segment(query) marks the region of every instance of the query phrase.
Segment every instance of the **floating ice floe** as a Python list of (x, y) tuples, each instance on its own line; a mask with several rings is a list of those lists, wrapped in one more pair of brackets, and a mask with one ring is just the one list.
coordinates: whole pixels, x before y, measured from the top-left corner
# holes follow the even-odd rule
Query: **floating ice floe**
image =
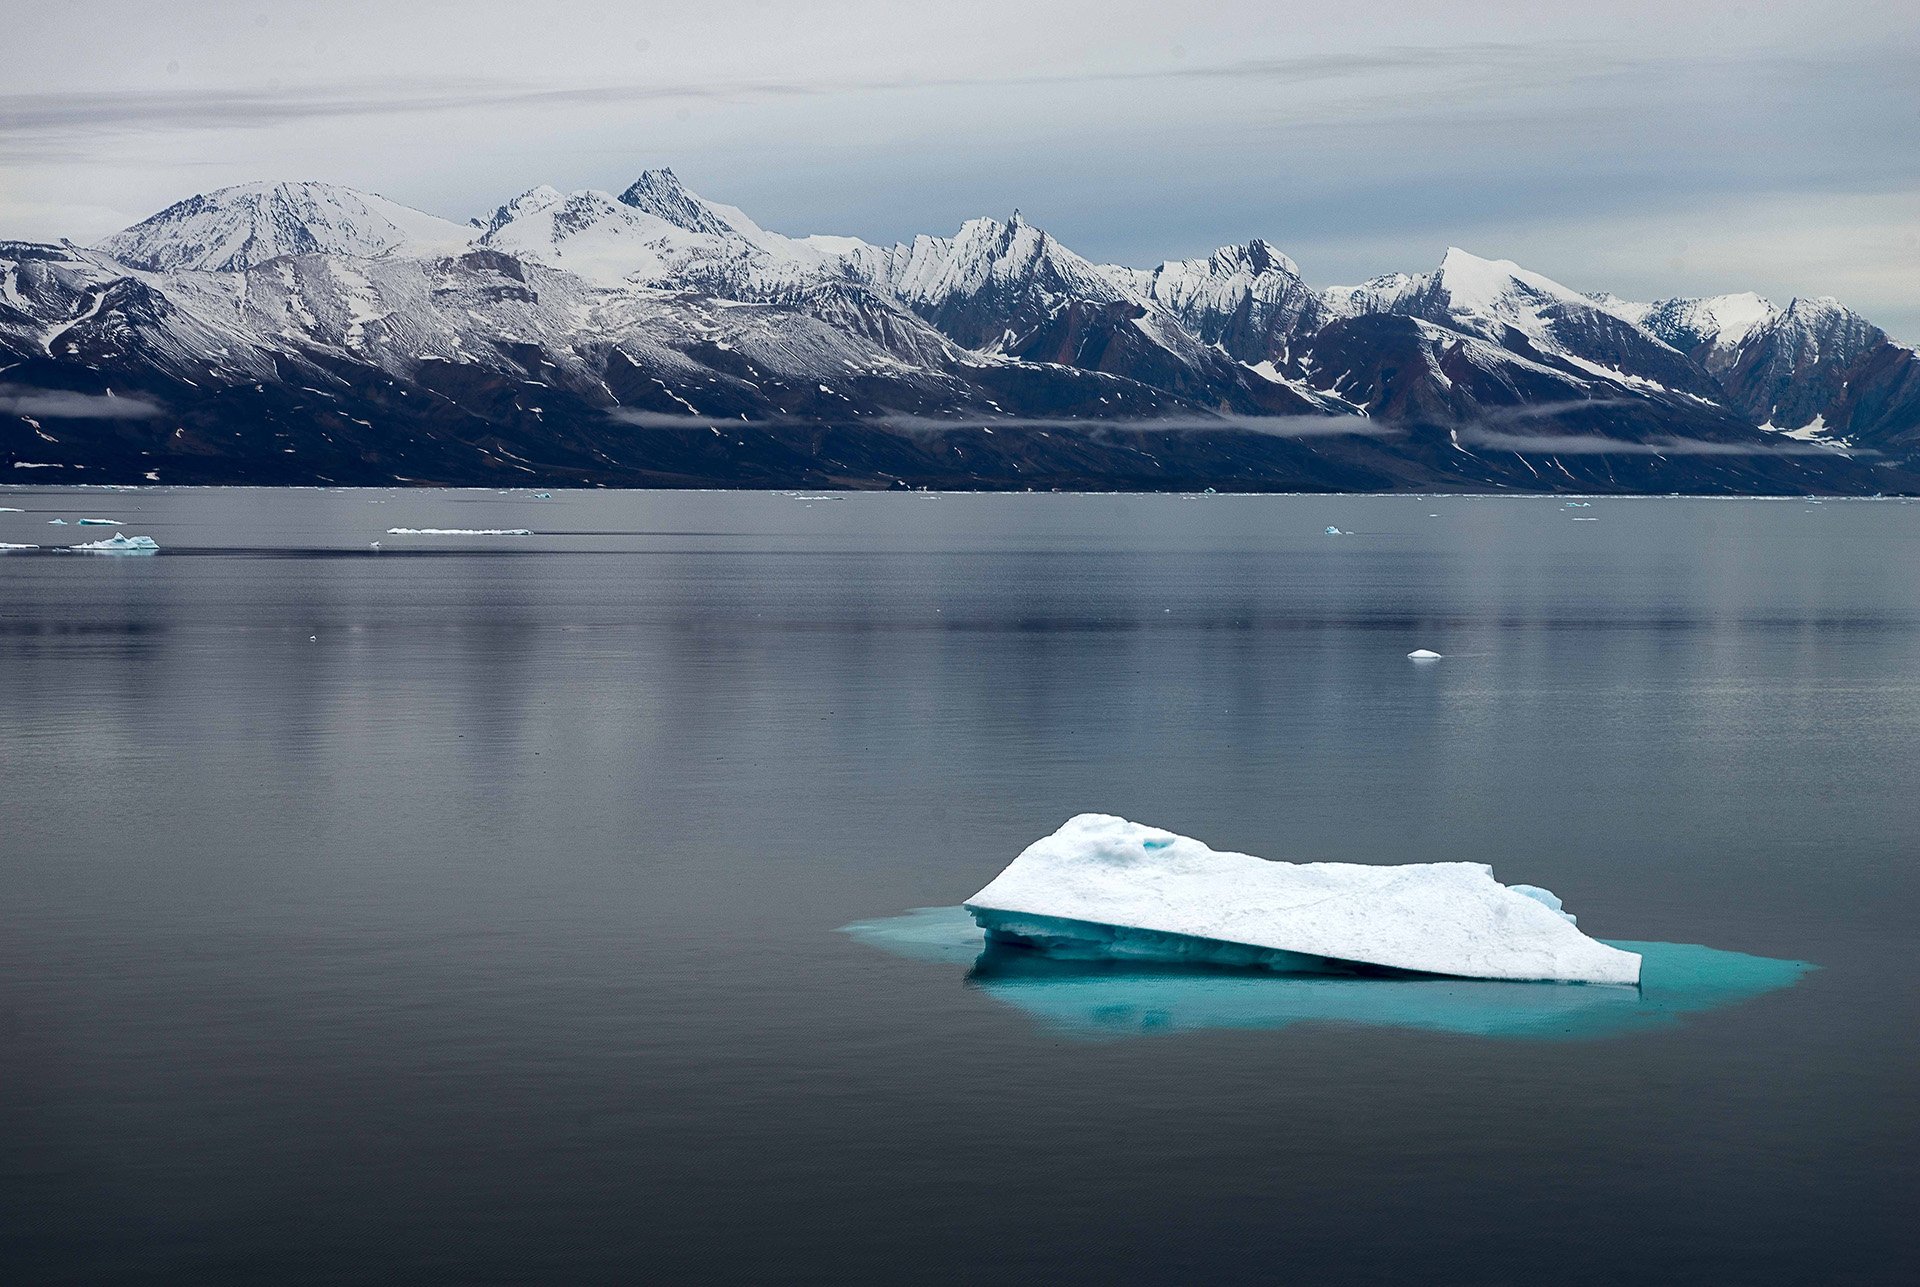
[(145, 535), (129, 537), (117, 532), (113, 537), (94, 542), (66, 547), (75, 552), (115, 554), (150, 554), (158, 551), (159, 547), (154, 539)]
[(62, 518), (56, 518), (48, 521), (50, 525), (68, 525), (66, 520)]
[(40, 548), (38, 545), (0, 542), (0, 552), (11, 551), (16, 551), (35, 550)]
[(124, 521), (119, 519), (91, 517), (84, 517), (77, 520), (77, 525), (84, 526), (124, 526)]
[(512, 529), (457, 529), (435, 528), (396, 528), (387, 529), (387, 534), (400, 535), (444, 536), (533, 536), (532, 530), (522, 528)]
[(1055, 957), (1263, 968), (1286, 973), (1385, 970), (1476, 979), (1634, 985), (1640, 980), (1641, 957), (1586, 937), (1543, 890), (1507, 888), (1482, 864), (1453, 862), (1383, 866), (1337, 863), (1286, 863), (1211, 849), (1202, 842), (1112, 816), (1085, 814), (1032, 845), (965, 904), (989, 942), (1026, 947)]
[(1441, 659), (1443, 655), (1431, 650), (1423, 649), (1415, 649), (1407, 654), (1408, 659), (1419, 661), (1431, 661)]

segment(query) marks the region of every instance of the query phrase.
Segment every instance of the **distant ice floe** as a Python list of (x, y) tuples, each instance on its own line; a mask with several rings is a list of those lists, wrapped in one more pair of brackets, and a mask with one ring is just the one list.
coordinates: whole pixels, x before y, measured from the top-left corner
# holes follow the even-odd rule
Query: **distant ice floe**
[(67, 548), (75, 552), (107, 554), (149, 554), (157, 552), (160, 548), (154, 539), (145, 535), (129, 537), (117, 532), (113, 537), (96, 542), (74, 545)]
[(77, 525), (84, 526), (112, 526), (117, 527), (124, 526), (124, 520), (110, 518), (84, 517), (77, 520)]
[(1339, 863), (1288, 863), (1211, 849), (1200, 841), (1110, 816), (1085, 813), (1027, 848), (1003, 872), (964, 904), (992, 943), (1017, 946), (1055, 957), (1262, 968), (1287, 973), (1386, 970), (1473, 979), (1631, 985), (1640, 981), (1640, 957), (1586, 937), (1545, 890), (1502, 886), (1484, 864), (1452, 862), (1381, 866)]
[(0, 552), (13, 551), (17, 551), (36, 550), (40, 548), (38, 545), (3, 542), (0, 542)]
[(1443, 655), (1437, 652), (1423, 648), (1414, 650), (1407, 654), (1408, 659), (1416, 661), (1432, 661), (1442, 659)]
[(534, 534), (530, 529), (519, 528), (513, 529), (458, 529), (436, 528), (396, 528), (387, 529), (387, 534), (399, 535), (446, 536), (530, 536)]

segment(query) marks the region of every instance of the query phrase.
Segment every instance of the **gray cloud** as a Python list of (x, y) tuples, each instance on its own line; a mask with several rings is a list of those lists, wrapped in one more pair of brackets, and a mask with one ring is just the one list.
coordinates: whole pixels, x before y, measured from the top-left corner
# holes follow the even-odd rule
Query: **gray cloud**
[[(1537, 77), (1581, 52), (1574, 44), (1552, 51), (1536, 46), (1485, 43), (1440, 49), (1408, 46), (1344, 55), (1251, 58), (1208, 65), (1046, 74), (990, 74), (938, 77), (843, 77), (812, 80), (620, 84), (551, 88), (480, 79), (442, 79), (423, 83), (412, 93), (397, 93), (382, 85), (349, 82), (301, 88), (258, 88), (64, 91), (0, 94), (0, 130), (12, 135), (107, 128), (146, 129), (260, 128), (291, 121), (500, 108), (527, 108), (632, 104), (679, 100), (720, 101), (965, 88), (1064, 86), (1137, 82), (1233, 80), (1283, 84), (1314, 84), (1401, 70), (1474, 70), (1505, 75), (1530, 67)], [(1590, 73), (1609, 66), (1589, 54), (1578, 60)]]
[(46, 418), (117, 419), (147, 419), (165, 414), (162, 407), (140, 398), (89, 394), (58, 390), (43, 390), (0, 383), (0, 414)]
[[(1223, 414), (1174, 416), (1113, 420), (1061, 417), (959, 417), (888, 415), (857, 418), (853, 423), (905, 433), (1028, 431), (1075, 431), (1083, 433), (1132, 432), (1146, 433), (1246, 431), (1287, 438), (1338, 437), (1393, 437), (1405, 432), (1400, 427), (1357, 416), (1331, 415), (1269, 416)], [(707, 428), (764, 429), (819, 425), (816, 417), (782, 417), (747, 420), (614, 408), (607, 413), (611, 419), (634, 427), (683, 430)]]
[[(1833, 456), (1841, 454), (1834, 448), (1814, 443), (1753, 441), (1745, 443), (1686, 440), (1668, 438), (1639, 441), (1612, 438), (1602, 435), (1558, 434), (1512, 434), (1475, 425), (1456, 431), (1461, 444), (1491, 450), (1511, 451), (1526, 456), (1570, 455), (1721, 456)], [(1860, 456), (1878, 454), (1865, 451), (1848, 451), (1847, 455)]]

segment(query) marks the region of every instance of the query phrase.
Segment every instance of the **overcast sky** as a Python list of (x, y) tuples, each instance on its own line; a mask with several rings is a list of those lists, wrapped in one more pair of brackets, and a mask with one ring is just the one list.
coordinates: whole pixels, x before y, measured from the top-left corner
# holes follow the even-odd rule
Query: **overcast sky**
[(537, 183), (619, 190), (641, 169), (670, 164), (692, 188), (788, 233), (839, 232), (886, 241), (1017, 208), (1080, 253), (1143, 265), (1262, 235), (1288, 251), (1317, 285), (1433, 266), (1449, 244), (1518, 261), (1576, 287), (1641, 298), (1755, 289), (1775, 297), (1834, 294), (1908, 340), (1920, 339), (1920, 5), (1596, 1), (1567, 14), (1533, 3), (1211, 3), (1174, 17), (1175, 4), (1093, 3), (573, 3), (131, 3), (85, 0), (10, 15), (8, 72), (0, 98), (0, 236), (91, 240), (191, 193), (257, 177), (329, 179), (464, 220)]

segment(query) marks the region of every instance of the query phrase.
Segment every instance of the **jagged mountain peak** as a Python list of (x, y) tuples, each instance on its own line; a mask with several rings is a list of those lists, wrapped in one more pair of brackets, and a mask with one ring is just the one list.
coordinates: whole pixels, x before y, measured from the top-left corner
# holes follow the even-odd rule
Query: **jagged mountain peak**
[(1796, 351), (1797, 360), (1803, 364), (1823, 356), (1848, 361), (1887, 338), (1881, 329), (1831, 296), (1795, 297), (1766, 328), (1769, 334)]
[(284, 255), (321, 253), (366, 258), (393, 253), (438, 253), (463, 245), (473, 234), (459, 225), (368, 192), (320, 181), (262, 181), (233, 185), (184, 199), (99, 243), (97, 248), (128, 265), (153, 271), (237, 272)]
[(723, 236), (743, 231), (723, 215), (718, 208), (690, 192), (670, 168), (646, 170), (618, 196), (622, 204), (642, 211), (688, 231)]
[(1297, 278), (1301, 275), (1298, 266), (1291, 258), (1265, 239), (1257, 238), (1250, 241), (1243, 247), (1232, 248), (1237, 252), (1235, 257), (1243, 260), (1255, 274), (1278, 272)]

